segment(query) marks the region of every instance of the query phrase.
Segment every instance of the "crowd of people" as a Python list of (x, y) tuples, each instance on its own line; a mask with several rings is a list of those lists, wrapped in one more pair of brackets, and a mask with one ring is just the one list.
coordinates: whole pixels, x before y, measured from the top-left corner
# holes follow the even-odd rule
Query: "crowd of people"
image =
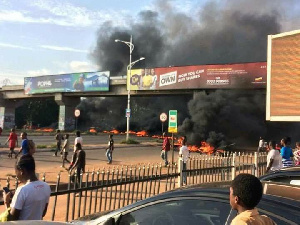
[[(46, 182), (39, 181), (35, 172), (35, 162), (34, 157), (35, 149), (33, 152), (30, 144), (33, 140), (28, 140), (27, 133), (23, 131), (20, 136), (22, 141), (19, 150), (15, 153), (15, 147), (18, 147), (18, 138), (15, 129), (11, 129), (9, 136), (5, 144), (8, 144), (9, 148), (8, 158), (12, 158), (14, 156), (17, 160), (15, 166), (15, 172), (20, 184), (16, 190), (9, 190), (8, 188), (4, 188), (3, 193), (3, 198), (6, 209), (0, 216), (0, 222), (18, 220), (40, 220), (46, 215), (49, 200), (51, 192), (50, 187)], [(56, 149), (54, 155), (56, 157), (59, 151), (62, 157), (62, 167), (65, 167), (65, 163), (66, 161), (69, 165), (67, 169), (73, 178), (76, 176), (78, 178), (71, 180), (78, 185), (80, 184), (81, 174), (85, 173), (86, 157), (85, 152), (82, 148), (83, 140), (80, 135), (80, 131), (76, 131), (76, 137), (74, 141), (74, 148), (71, 162), (67, 159), (70, 148), (69, 134), (62, 135), (58, 129), (55, 136), (56, 142)]]
[[(50, 186), (46, 183), (38, 180), (35, 171), (35, 161), (26, 132), (22, 132), (20, 136), (22, 141), (20, 147), (16, 153), (15, 149), (18, 145), (18, 137), (15, 130), (12, 128), (6, 143), (9, 147), (8, 158), (17, 158), (15, 169), (16, 176), (21, 185), (14, 191), (8, 190), (3, 192), (3, 199), (6, 207), (6, 211), (0, 215), (0, 221), (11, 220), (41, 220), (46, 214), (51, 193)], [(232, 182), (230, 189), (230, 201), (231, 207), (239, 212), (238, 216), (232, 221), (232, 224), (248, 224), (247, 221), (260, 221), (260, 224), (274, 224), (272, 220), (266, 216), (260, 215), (255, 207), (262, 197), (262, 186), (259, 180), (255, 176), (248, 174), (239, 174)], [(62, 167), (69, 171), (73, 182), (79, 185), (81, 181), (81, 174), (85, 173), (86, 158), (86, 154), (82, 147), (83, 141), (80, 131), (76, 131), (76, 136), (74, 140), (74, 145), (72, 159), (68, 160), (69, 151), (71, 151), (71, 144), (69, 138), (69, 134), (61, 134), (60, 130), (57, 130), (55, 135), (56, 145), (56, 149), (53, 156), (57, 157), (59, 152), (62, 158)], [(267, 171), (274, 171), (294, 165), (300, 165), (300, 142), (296, 142), (296, 147), (294, 152), (291, 147), (291, 138), (285, 137), (280, 141), (281, 148), (279, 149), (274, 140), (266, 144), (262, 138), (260, 139), (258, 151), (263, 151), (266, 146), (268, 152), (267, 161)], [(190, 154), (187, 145), (187, 137), (184, 136), (182, 142), (179, 152), (179, 156), (183, 162), (183, 170), (185, 170)], [(171, 144), (166, 133), (164, 133), (161, 154), (162, 159), (164, 160), (165, 166), (168, 166), (168, 153), (171, 148)], [(108, 164), (112, 164), (112, 155), (114, 148), (114, 142), (112, 133), (109, 137), (105, 154), (107, 155)], [(187, 184), (187, 177), (183, 172), (183, 185)], [(67, 162), (68, 167), (64, 167)]]
[(278, 170), (282, 168), (294, 166), (299, 166), (300, 164), (300, 142), (296, 142), (294, 150), (292, 149), (291, 144), (291, 138), (289, 137), (286, 137), (282, 138), (279, 145), (274, 141), (265, 142), (263, 138), (260, 138), (259, 143), (258, 152), (266, 151), (268, 152), (267, 159), (267, 167), (266, 172), (274, 171)]

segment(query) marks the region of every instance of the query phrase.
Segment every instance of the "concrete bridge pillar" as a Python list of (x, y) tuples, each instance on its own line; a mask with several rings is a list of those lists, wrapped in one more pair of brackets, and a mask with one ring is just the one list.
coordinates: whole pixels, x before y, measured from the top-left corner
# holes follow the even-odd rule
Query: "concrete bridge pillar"
[(55, 100), (56, 102), (59, 106), (59, 112), (58, 125), (58, 129), (63, 130), (74, 130), (75, 128), (75, 119), (74, 112), (76, 107), (80, 102), (80, 97), (69, 97), (65, 96), (61, 93), (57, 93), (56, 95), (55, 93)]
[(0, 97), (0, 127), (2, 127), (4, 129), (10, 129), (15, 127), (15, 109), (20, 106), (23, 102), (22, 100), (7, 100)]

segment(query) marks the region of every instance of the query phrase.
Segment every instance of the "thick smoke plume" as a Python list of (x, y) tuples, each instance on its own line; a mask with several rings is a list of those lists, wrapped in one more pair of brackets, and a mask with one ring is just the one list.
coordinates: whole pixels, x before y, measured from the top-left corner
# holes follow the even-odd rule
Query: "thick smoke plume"
[[(137, 20), (128, 19), (125, 23), (130, 25), (126, 28), (113, 26), (109, 21), (99, 28), (97, 39), (97, 46), (91, 54), (101, 70), (109, 70), (113, 76), (126, 74), (126, 67), (129, 61), (129, 49), (126, 45), (114, 42), (115, 38), (129, 41), (132, 34), (134, 46), (133, 60), (143, 56), (146, 60), (136, 64), (136, 68), (149, 67), (159, 67), (208, 64), (219, 64), (266, 61), (267, 43), (267, 35), (279, 33), (284, 22), (286, 6), (291, 7), (296, 1), (257, 1), (238, 0), (208, 1), (205, 5), (193, 6), (193, 10), (178, 10), (186, 5), (178, 6), (172, 1), (156, 1), (154, 9), (139, 12)], [(248, 140), (256, 140), (259, 135), (265, 136), (271, 131), (265, 120), (265, 90), (238, 91), (226, 90), (212, 91), (208, 93), (201, 90), (187, 105), (187, 98), (182, 97), (164, 98), (158, 97), (146, 98), (139, 98), (136, 102), (136, 110), (141, 109), (147, 110), (147, 116), (150, 115), (150, 119), (137, 121), (136, 127), (154, 130), (158, 127), (158, 117), (162, 110), (178, 109), (180, 114), (186, 116), (180, 130), (182, 134), (188, 135), (189, 141), (196, 144), (203, 140), (209, 140), (213, 143), (217, 139), (224, 140), (225, 136), (230, 140), (241, 136)], [(93, 121), (108, 115), (109, 111), (104, 112), (100, 116), (98, 110), (92, 111), (97, 105), (106, 108), (105, 101), (92, 99), (82, 103), (84, 107), (89, 107), (89, 116)], [(114, 98), (107, 107), (112, 111), (117, 111), (120, 115), (114, 115), (115, 121), (105, 121), (117, 126), (124, 122), (119, 122), (124, 116), (124, 105), (120, 110), (120, 100)], [(162, 109), (154, 106), (167, 106)], [(127, 101), (122, 100), (122, 104)]]

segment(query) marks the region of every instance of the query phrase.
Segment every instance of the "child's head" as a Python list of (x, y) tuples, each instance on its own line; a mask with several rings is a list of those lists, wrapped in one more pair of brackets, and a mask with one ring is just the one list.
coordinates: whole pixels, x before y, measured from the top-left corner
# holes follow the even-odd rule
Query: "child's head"
[(300, 148), (300, 142), (296, 142), (296, 148)]
[(238, 209), (238, 207), (242, 207), (248, 210), (250, 210), (257, 206), (262, 197), (263, 192), (263, 188), (261, 183), (259, 179), (253, 175), (249, 174), (240, 174), (232, 181), (230, 189), (230, 204), (234, 210)]

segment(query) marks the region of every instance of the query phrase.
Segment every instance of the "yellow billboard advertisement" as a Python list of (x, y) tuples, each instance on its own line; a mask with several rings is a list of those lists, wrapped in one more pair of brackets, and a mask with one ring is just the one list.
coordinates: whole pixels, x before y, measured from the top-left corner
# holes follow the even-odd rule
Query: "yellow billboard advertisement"
[(129, 84), (130, 86), (130, 90), (151, 90), (156, 89), (156, 86), (157, 76), (155, 73), (155, 69), (153, 68), (151, 69), (134, 69), (130, 71), (128, 69), (127, 74), (127, 90), (129, 90)]

